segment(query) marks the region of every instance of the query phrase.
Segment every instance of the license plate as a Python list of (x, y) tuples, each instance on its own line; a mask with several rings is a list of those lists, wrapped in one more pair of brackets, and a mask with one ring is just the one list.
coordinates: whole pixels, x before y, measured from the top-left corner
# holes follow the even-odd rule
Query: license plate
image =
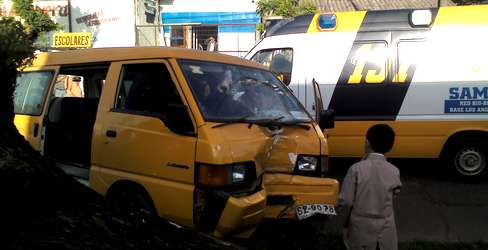
[(316, 214), (332, 215), (336, 215), (336, 213), (335, 209), (333, 205), (323, 204), (309, 204), (305, 205), (301, 205), (296, 207), (296, 213), (299, 220), (305, 219), (310, 217)]

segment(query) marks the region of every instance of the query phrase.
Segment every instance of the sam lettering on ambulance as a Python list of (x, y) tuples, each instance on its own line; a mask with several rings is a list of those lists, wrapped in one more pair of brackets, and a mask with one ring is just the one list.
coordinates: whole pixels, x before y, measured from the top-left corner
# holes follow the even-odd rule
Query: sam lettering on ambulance
[(53, 36), (53, 47), (60, 48), (88, 48), (92, 46), (92, 34), (89, 32), (85, 32), (67, 33), (61, 32), (63, 33), (54, 33)]
[(488, 87), (453, 87), (449, 89), (449, 99), (445, 101), (445, 113), (488, 113)]

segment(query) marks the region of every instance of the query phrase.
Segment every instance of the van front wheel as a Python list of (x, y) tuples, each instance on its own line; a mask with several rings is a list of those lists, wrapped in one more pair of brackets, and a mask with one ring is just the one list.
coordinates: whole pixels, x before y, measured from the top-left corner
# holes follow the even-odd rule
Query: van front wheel
[(107, 206), (109, 217), (114, 222), (121, 224), (137, 231), (144, 231), (150, 229), (155, 221), (157, 216), (154, 208), (150, 200), (144, 195), (134, 190), (124, 189), (118, 192), (116, 191), (107, 196)]
[(452, 171), (459, 177), (463, 179), (470, 180), (476, 179), (483, 175), (487, 172), (487, 160), (488, 144), (484, 141), (477, 139), (472, 138), (468, 139), (462, 140), (453, 143), (449, 148), (445, 158)]

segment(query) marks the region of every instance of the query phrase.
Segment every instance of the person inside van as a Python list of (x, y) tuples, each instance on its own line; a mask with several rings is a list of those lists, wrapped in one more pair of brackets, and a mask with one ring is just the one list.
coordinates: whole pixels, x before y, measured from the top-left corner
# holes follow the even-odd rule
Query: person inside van
[(366, 154), (361, 161), (355, 164), (350, 167), (343, 182), (342, 189), (339, 196), (339, 208), (344, 217), (344, 240), (345, 244), (348, 249), (366, 250), (384, 249), (393, 250), (398, 249), (396, 226), (394, 217), (393, 202), (393, 198), (399, 194), (401, 186), (400, 174), (398, 169), (387, 161), (384, 154), (390, 151), (394, 144), (395, 134), (392, 128), (385, 124), (378, 124), (371, 127), (366, 133), (365, 148)]
[(208, 112), (216, 116), (243, 116), (249, 113), (245, 107), (239, 102), (235, 99), (232, 93), (233, 83), (233, 74), (231, 69), (227, 69), (222, 73), (221, 79), (216, 87), (211, 88), (210, 94), (206, 103), (206, 108)]

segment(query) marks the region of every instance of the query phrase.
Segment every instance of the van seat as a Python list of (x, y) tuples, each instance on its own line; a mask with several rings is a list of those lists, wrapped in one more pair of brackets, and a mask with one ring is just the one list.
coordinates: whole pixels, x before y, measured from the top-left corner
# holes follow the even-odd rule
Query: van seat
[(79, 163), (89, 165), (91, 158), (91, 143), (93, 128), (95, 122), (98, 103), (98, 99), (94, 98), (63, 97), (53, 99), (49, 107), (48, 120), (46, 131), (46, 153), (54, 157), (58, 160)]

